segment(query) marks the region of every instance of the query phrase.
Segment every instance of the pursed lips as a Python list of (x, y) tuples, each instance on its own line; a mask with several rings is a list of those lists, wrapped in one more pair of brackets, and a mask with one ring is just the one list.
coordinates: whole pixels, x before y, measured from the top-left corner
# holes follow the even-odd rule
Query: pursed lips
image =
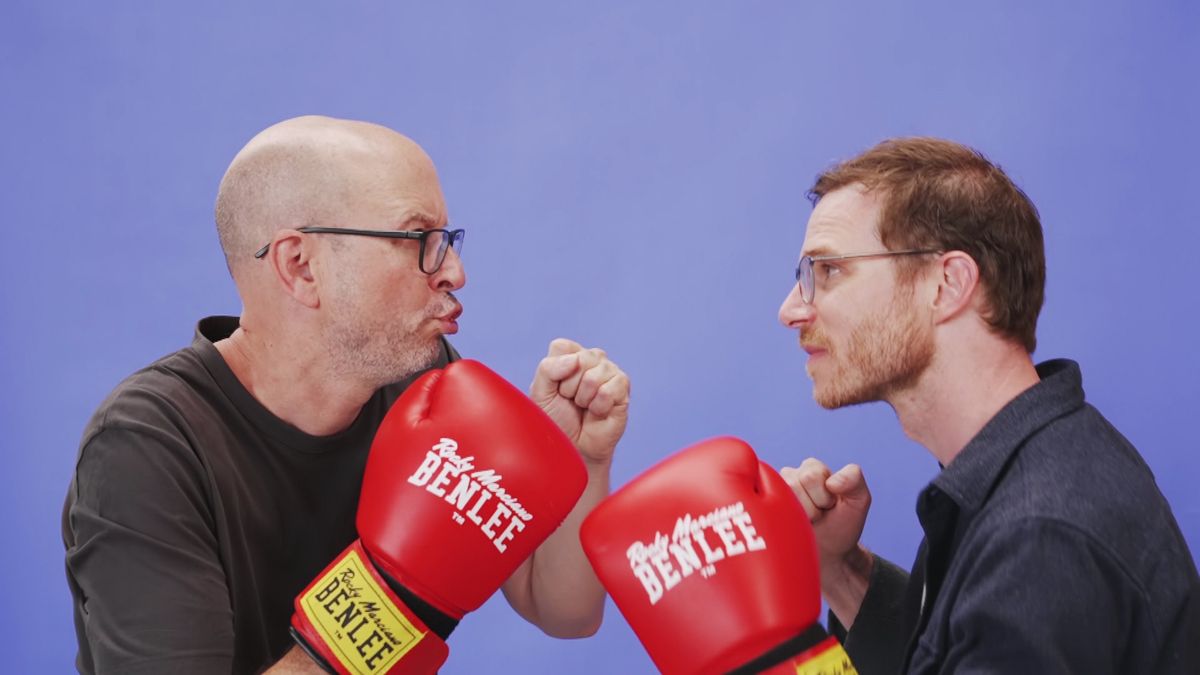
[(443, 310), (439, 312), (431, 314), (430, 319), (438, 324), (439, 330), (442, 334), (452, 334), (457, 333), (458, 329), (457, 319), (461, 316), (463, 309), (462, 305), (452, 298)]

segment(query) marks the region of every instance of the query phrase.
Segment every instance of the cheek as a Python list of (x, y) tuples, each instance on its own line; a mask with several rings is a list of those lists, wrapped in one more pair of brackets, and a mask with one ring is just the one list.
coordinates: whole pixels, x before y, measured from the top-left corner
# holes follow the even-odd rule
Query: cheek
[(427, 304), (432, 293), (425, 275), (418, 273), (414, 274), (406, 270), (393, 270), (382, 282), (380, 287), (389, 299), (390, 304), (412, 308), (420, 308)]
[(842, 302), (834, 304), (822, 310), (819, 321), (821, 332), (834, 341), (843, 341), (857, 333), (862, 325), (868, 321), (870, 310), (852, 301), (850, 303)]
[(891, 306), (885, 303), (877, 303), (860, 299), (856, 304), (844, 304), (839, 306), (841, 310), (830, 314), (823, 315), (822, 330), (835, 348), (847, 349), (852, 346), (862, 346), (870, 343), (889, 327), (889, 323), (893, 319)]

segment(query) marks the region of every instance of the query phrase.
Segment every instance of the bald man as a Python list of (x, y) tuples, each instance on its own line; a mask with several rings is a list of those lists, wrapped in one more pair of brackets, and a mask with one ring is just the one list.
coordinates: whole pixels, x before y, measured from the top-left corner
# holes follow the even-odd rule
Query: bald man
[[(243, 304), (242, 316), (202, 318), (190, 345), (129, 376), (100, 406), (85, 430), (62, 519), (68, 576), (73, 597), (80, 672), (321, 672), (287, 634), (293, 599), (354, 537), (358, 492), (371, 439), (389, 406), (418, 374), (459, 357), (444, 336), (456, 333), (461, 306), (453, 294), (467, 281), (459, 254), (463, 232), (450, 227), (434, 164), (416, 143), (387, 128), (360, 122), (308, 116), (279, 123), (258, 134), (235, 156), (220, 185), (215, 211), (219, 239)], [(578, 546), (578, 523), (608, 491), (611, 456), (625, 428), (629, 387), (627, 376), (599, 350), (556, 339), (535, 372), (530, 394), (576, 444), (590, 476), (584, 495), (564, 523), (503, 585), (504, 596), (518, 613), (554, 637), (577, 637), (592, 634), (600, 625), (604, 594)]]

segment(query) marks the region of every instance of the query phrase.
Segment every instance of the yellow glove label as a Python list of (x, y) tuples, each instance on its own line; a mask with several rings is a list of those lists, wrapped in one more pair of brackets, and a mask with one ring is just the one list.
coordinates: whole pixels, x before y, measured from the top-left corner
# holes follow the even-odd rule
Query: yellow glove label
[(367, 569), (356, 551), (351, 550), (299, 598), (302, 611), (344, 668), (351, 673), (364, 675), (385, 672), (425, 637), (396, 606)]
[(858, 671), (854, 667), (841, 644), (834, 639), (830, 638), (831, 645), (811, 658), (795, 666), (796, 675), (858, 675)]

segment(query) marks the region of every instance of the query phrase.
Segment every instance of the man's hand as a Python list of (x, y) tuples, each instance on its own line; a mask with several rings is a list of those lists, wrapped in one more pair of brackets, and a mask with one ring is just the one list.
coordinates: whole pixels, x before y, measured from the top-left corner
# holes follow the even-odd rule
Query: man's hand
[(785, 467), (780, 472), (800, 501), (812, 524), (820, 560), (822, 593), (834, 613), (848, 630), (852, 625), (866, 592), (873, 564), (873, 556), (859, 543), (871, 502), (871, 495), (860, 467), (854, 464), (847, 465), (834, 474), (819, 460), (808, 458), (797, 468)]
[(872, 497), (859, 466), (850, 463), (833, 475), (825, 464), (815, 458), (807, 458), (798, 468), (784, 467), (780, 473), (788, 483), (810, 517), (822, 560), (840, 560), (856, 548), (862, 533)]
[(550, 343), (547, 355), (539, 364), (530, 388), (530, 396), (558, 425), (574, 443), (585, 461), (596, 464), (607, 464), (611, 459), (616, 445), (627, 425), (630, 386), (628, 376), (611, 361), (602, 349), (588, 349), (570, 340), (559, 338)]

